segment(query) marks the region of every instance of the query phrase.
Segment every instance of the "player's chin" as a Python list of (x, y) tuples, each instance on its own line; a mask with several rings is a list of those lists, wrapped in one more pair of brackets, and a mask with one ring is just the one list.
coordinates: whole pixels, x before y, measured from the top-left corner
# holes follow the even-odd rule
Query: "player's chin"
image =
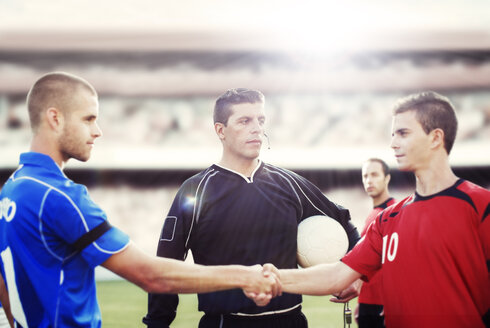
[(399, 159), (397, 158), (398, 169), (402, 171), (409, 171), (410, 169), (410, 167), (407, 162), (401, 159)]
[(71, 156), (75, 159), (82, 162), (86, 162), (90, 159), (91, 153), (89, 152), (85, 154), (78, 154), (74, 156)]
[(412, 171), (412, 168), (411, 167), (407, 165), (403, 165), (399, 164), (398, 169), (401, 171)]
[(367, 194), (367, 195), (371, 197), (376, 196), (377, 192), (375, 189), (370, 189), (366, 192)]

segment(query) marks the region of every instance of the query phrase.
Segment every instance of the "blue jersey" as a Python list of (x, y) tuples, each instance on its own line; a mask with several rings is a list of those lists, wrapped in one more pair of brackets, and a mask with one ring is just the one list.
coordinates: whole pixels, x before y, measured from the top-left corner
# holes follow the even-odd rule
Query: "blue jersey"
[[(107, 223), (106, 215), (91, 199), (85, 186), (77, 184), (67, 178), (59, 167), (49, 156), (37, 153), (23, 153), (20, 158), (20, 166), (7, 181), (0, 193), (0, 236), (1, 270), (8, 289), (12, 312), (17, 323), (24, 327), (101, 327), (101, 316), (96, 297), (96, 289), (94, 275), (94, 268), (116, 253), (121, 251), (128, 245), (129, 239), (127, 235)], [(102, 226), (107, 227), (97, 234), (91, 234)]]

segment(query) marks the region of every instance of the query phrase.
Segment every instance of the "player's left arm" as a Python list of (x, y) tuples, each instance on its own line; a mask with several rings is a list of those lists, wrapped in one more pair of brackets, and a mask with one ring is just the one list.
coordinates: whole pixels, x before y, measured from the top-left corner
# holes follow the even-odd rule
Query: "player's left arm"
[(351, 220), (349, 210), (333, 202), (326, 197), (320, 189), (311, 182), (303, 177), (295, 174), (296, 175), (292, 175), (295, 181), (299, 196), (300, 196), (303, 209), (303, 219), (315, 215), (326, 215), (338, 221), (344, 228), (348, 236), (349, 242), (349, 251), (353, 248), (359, 240), (360, 238), (359, 232)]
[(10, 327), (14, 327), (14, 322), (12, 314), (10, 308), (10, 303), (6, 286), (3, 279), (2, 275), (0, 275), (0, 301), (2, 305), (6, 315), (9, 322)]

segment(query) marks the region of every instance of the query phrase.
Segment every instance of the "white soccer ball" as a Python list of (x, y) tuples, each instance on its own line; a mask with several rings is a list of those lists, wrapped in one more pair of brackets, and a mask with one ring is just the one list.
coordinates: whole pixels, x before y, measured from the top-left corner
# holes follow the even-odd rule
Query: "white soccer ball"
[(298, 224), (297, 247), (297, 260), (300, 266), (304, 268), (323, 263), (333, 263), (341, 259), (347, 252), (349, 243), (347, 233), (339, 222), (327, 216), (319, 215), (306, 218)]

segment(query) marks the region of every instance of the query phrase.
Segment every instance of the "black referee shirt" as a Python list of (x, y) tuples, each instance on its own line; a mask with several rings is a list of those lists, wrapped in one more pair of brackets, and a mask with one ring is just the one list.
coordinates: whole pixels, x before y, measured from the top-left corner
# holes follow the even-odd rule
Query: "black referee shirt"
[[(272, 263), (279, 268), (297, 268), (296, 252), (297, 246), (297, 227), (301, 220), (314, 215), (327, 215), (339, 221), (345, 229), (349, 238), (349, 250), (353, 247), (360, 237), (357, 230), (350, 220), (349, 211), (327, 199), (317, 187), (307, 180), (291, 171), (261, 162), (249, 178), (215, 164), (185, 181), (177, 193), (162, 229), (157, 252), (158, 256), (184, 260), (189, 248), (193, 255), (195, 263), (206, 265), (222, 265), (233, 264), (250, 265)], [(298, 306), (302, 300), (301, 295), (283, 293), (283, 295), (275, 298), (265, 307), (257, 307), (240, 289), (199, 294), (199, 310), (211, 314), (263, 314), (287, 311)], [(169, 324), (173, 321), (178, 302), (178, 296), (166, 294), (149, 294), (148, 314), (143, 321), (150, 327), (161, 327)]]

